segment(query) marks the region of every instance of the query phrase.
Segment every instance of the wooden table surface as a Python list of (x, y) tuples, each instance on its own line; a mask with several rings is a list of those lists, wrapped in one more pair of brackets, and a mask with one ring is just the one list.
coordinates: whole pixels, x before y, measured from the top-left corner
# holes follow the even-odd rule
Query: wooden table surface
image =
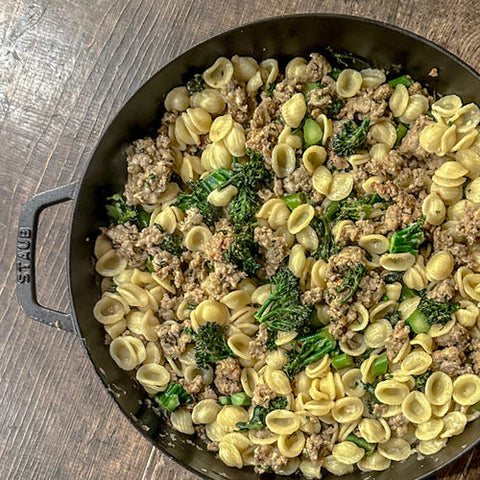
[[(352, 14), (380, 20), (411, 30), (447, 48), (478, 70), (480, 66), (479, 0), (337, 0), (222, 1), (218, 0), (0, 0), (0, 273), (0, 479), (165, 479), (192, 480), (197, 477), (184, 470), (149, 444), (119, 411), (91, 367), (77, 337), (31, 321), (21, 312), (15, 297), (15, 240), (20, 207), (33, 194), (80, 178), (102, 133), (121, 106), (155, 71), (188, 48), (213, 35), (245, 22), (274, 15), (309, 12), (328, 12)], [(65, 204), (49, 209), (41, 218), (38, 253), (39, 298), (45, 305), (68, 310), (66, 282), (66, 238), (70, 207)], [(472, 480), (480, 477), (479, 447), (437, 475), (442, 480)]]

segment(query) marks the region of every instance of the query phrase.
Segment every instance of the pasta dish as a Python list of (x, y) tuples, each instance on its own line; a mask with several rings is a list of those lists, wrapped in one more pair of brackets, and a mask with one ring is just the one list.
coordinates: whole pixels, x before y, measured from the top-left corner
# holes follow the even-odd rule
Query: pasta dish
[(228, 466), (289, 475), (299, 471), (308, 478), (321, 478), (323, 469), (337, 476), (359, 470), (379, 472), (408, 457), (434, 455), (480, 414), (480, 341), (479, 318), (480, 286), (480, 108), (474, 103), (465, 104), (459, 96), (434, 94), (407, 74), (399, 76), (373, 67), (350, 55), (330, 52), (291, 59), (283, 68), (274, 57), (259, 62), (251, 57), (221, 58), (168, 93), (157, 137), (137, 139), (127, 148), (127, 182), (123, 191), (106, 200), (111, 225), (103, 229), (95, 244), (96, 270), (101, 277), (102, 294), (92, 313), (105, 329), (110, 356), (122, 370), (129, 371), (174, 429), (186, 435), (196, 435)]

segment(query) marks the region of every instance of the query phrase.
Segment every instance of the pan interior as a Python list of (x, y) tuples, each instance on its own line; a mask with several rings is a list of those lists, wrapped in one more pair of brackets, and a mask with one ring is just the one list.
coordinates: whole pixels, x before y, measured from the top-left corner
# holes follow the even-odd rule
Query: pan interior
[[(148, 135), (156, 129), (162, 114), (163, 99), (170, 89), (183, 83), (195, 73), (200, 73), (219, 56), (248, 55), (260, 60), (271, 57), (284, 61), (294, 56), (323, 51), (328, 46), (337, 51), (346, 50), (366, 58), (377, 67), (397, 68), (442, 94), (456, 93), (466, 101), (479, 101), (480, 76), (458, 59), (432, 44), (404, 31), (382, 24), (352, 17), (308, 14), (299, 16), (283, 17), (253, 23), (222, 34), (191, 49), (163, 68), (142, 87), (121, 110), (102, 137), (84, 175), (76, 202), (71, 228), (69, 268), (71, 295), (79, 332), (96, 371), (120, 408), (149, 440), (182, 465), (207, 478), (218, 480), (228, 478), (243, 480), (259, 478), (251, 468), (240, 470), (229, 468), (211, 453), (204, 450), (199, 441), (174, 431), (146, 402), (146, 394), (136, 387), (130, 375), (118, 368), (109, 355), (103, 328), (92, 316), (93, 306), (100, 296), (99, 277), (94, 273), (93, 245), (100, 227), (108, 224), (104, 206), (106, 197), (122, 189), (126, 179), (125, 146), (132, 140)], [(341, 478), (348, 480), (363, 478), (383, 480), (395, 478), (406, 480), (425, 478), (461, 454), (480, 439), (480, 422), (473, 422), (468, 425), (464, 433), (449, 440), (448, 445), (437, 454), (418, 461), (415, 455), (403, 463), (396, 463), (386, 472), (355, 473)], [(428, 73), (435, 66), (441, 74), (435, 79), (428, 77)], [(267, 478), (286, 478), (271, 476)]]

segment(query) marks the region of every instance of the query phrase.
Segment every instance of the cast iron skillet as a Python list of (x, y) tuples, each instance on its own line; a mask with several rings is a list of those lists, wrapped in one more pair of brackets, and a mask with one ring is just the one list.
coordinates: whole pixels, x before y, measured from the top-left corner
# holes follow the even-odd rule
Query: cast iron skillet
[[(19, 302), (26, 314), (34, 319), (50, 325), (55, 325), (80, 337), (98, 375), (122, 411), (146, 438), (181, 465), (207, 479), (233, 478), (243, 480), (258, 478), (250, 468), (240, 470), (229, 468), (198, 444), (198, 440), (173, 431), (145, 402), (146, 395), (135, 386), (130, 376), (116, 366), (105, 347), (103, 327), (93, 318), (92, 309), (100, 295), (99, 280), (94, 271), (93, 246), (99, 227), (108, 223), (103, 207), (106, 197), (122, 188), (126, 180), (124, 148), (130, 141), (153, 132), (160, 119), (165, 95), (171, 88), (182, 84), (195, 73), (201, 72), (219, 56), (250, 55), (258, 59), (270, 57), (283, 58), (319, 51), (330, 45), (336, 51), (347, 50), (370, 60), (375, 66), (388, 68), (397, 65), (423, 83), (444, 94), (453, 92), (462, 96), (464, 102), (479, 101), (480, 75), (451, 53), (420, 37), (392, 26), (369, 20), (347, 16), (306, 14), (264, 20), (243, 26), (217, 36), (189, 50), (160, 70), (128, 101), (110, 125), (101, 139), (83, 177), (76, 182), (50, 190), (32, 197), (24, 207), (20, 217), (17, 251), (17, 290)], [(36, 232), (39, 214), (45, 207), (72, 199), (75, 204), (70, 226), (69, 247), (69, 278), (71, 313), (61, 313), (42, 306), (36, 301), (34, 261)], [(424, 479), (473, 447), (480, 438), (480, 423), (476, 421), (468, 425), (464, 433), (449, 440), (447, 446), (437, 454), (419, 461), (414, 456), (402, 463), (395, 463), (387, 472), (362, 474), (358, 473), (343, 477), (347, 480), (362, 478), (416, 480)], [(440, 75), (434, 79), (427, 76), (432, 67), (437, 67)]]

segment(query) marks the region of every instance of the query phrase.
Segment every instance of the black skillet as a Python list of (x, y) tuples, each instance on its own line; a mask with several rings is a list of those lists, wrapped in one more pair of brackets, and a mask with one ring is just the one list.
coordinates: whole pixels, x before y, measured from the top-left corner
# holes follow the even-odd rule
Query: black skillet
[[(262, 20), (221, 34), (189, 50), (163, 68), (138, 90), (117, 115), (101, 139), (83, 177), (73, 183), (44, 192), (31, 198), (24, 207), (19, 222), (17, 253), (17, 290), (19, 303), (27, 315), (46, 324), (55, 325), (80, 337), (97, 373), (117, 404), (130, 421), (146, 438), (181, 465), (205, 478), (218, 480), (228, 478), (243, 480), (259, 478), (250, 467), (240, 470), (227, 467), (211, 453), (203, 449), (197, 440), (174, 431), (146, 405), (144, 393), (134, 385), (129, 375), (117, 367), (104, 344), (104, 329), (92, 316), (92, 308), (100, 295), (99, 280), (93, 269), (93, 245), (100, 227), (108, 223), (103, 207), (106, 197), (121, 189), (126, 180), (124, 148), (130, 141), (154, 132), (161, 116), (165, 95), (171, 88), (182, 84), (195, 73), (201, 72), (219, 56), (248, 55), (260, 59), (274, 57), (281, 60), (298, 55), (307, 55), (313, 51), (323, 51), (328, 45), (335, 51), (346, 50), (368, 59), (376, 66), (390, 70), (395, 66), (439, 92), (460, 94), (464, 102), (475, 101), (479, 103), (480, 75), (452, 54), (421, 37), (386, 24), (349, 16), (305, 14)], [(68, 264), (71, 309), (70, 313), (61, 313), (40, 305), (36, 302), (34, 261), (36, 232), (39, 214), (45, 207), (72, 199), (75, 204), (70, 226)], [(426, 478), (474, 447), (480, 438), (480, 421), (475, 421), (467, 426), (464, 433), (449, 440), (447, 446), (437, 454), (419, 461), (413, 456), (403, 463), (395, 463), (385, 472), (356, 473), (343, 477), (347, 480), (363, 478), (383, 480), (418, 480)], [(434, 66), (439, 70), (438, 79), (427, 75)]]

